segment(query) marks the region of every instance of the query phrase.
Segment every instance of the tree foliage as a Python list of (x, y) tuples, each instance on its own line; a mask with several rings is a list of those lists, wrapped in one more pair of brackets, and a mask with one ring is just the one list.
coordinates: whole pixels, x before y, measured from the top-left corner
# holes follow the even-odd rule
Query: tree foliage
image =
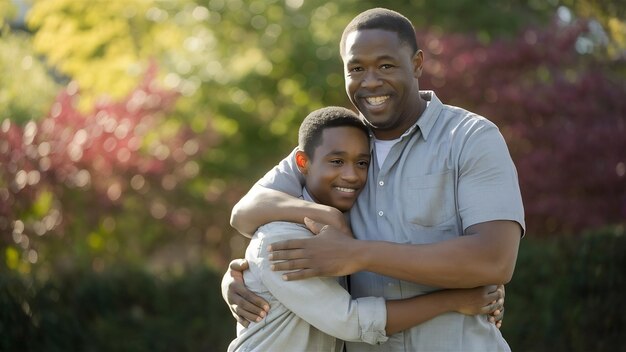
[[(580, 1), (547, 2), (487, 1), (479, 6), (473, 1), (358, 1), (326, 2), (262, 0), (98, 1), (49, 0), (33, 2), (25, 17), (31, 37), (5, 29), (0, 57), (0, 111), (2, 122), (0, 194), (5, 265), (25, 271), (47, 265), (105, 267), (116, 261), (142, 262), (153, 268), (176, 268), (201, 261), (222, 267), (232, 256), (240, 255), (245, 241), (228, 226), (230, 207), (257, 178), (295, 145), (297, 128), (303, 116), (322, 105), (350, 105), (345, 95), (338, 44), (343, 26), (359, 11), (378, 5), (398, 10), (414, 21), (427, 60), (421, 87), (435, 89), (444, 101), (476, 111), (499, 123), (518, 166), (531, 234), (557, 234), (619, 221), (624, 218), (624, 182), (623, 105), (619, 98), (623, 93), (623, 46), (608, 24), (618, 22), (621, 5)], [(597, 16), (597, 22), (564, 21), (563, 4), (576, 13)], [(96, 136), (95, 126), (117, 126)], [(561, 10), (561, 23), (549, 22)]]
[(624, 223), (626, 216), (626, 139), (622, 138), (626, 133), (626, 85), (624, 79), (616, 76), (610, 59), (579, 54), (577, 44), (582, 35), (589, 32), (588, 22), (579, 21), (570, 23), (556, 22), (544, 28), (527, 28), (514, 40), (501, 40), (485, 45), (472, 36), (427, 34), (423, 39), (429, 52), (425, 66), (426, 78), (422, 83), (439, 92), (443, 100), (482, 113), (500, 126), (507, 140), (518, 170), (525, 206), (528, 228), (534, 235), (550, 235), (566, 233), (575, 233), (613, 223)]

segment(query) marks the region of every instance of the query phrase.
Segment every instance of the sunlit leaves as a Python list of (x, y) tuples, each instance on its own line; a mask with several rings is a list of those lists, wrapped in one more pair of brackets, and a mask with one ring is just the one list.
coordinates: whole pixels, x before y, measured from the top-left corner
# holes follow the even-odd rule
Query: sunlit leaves
[(21, 34), (3, 36), (0, 41), (0, 121), (4, 118), (22, 124), (29, 120), (36, 120), (41, 118), (47, 111), (58, 89), (38, 57), (34, 55), (28, 36)]

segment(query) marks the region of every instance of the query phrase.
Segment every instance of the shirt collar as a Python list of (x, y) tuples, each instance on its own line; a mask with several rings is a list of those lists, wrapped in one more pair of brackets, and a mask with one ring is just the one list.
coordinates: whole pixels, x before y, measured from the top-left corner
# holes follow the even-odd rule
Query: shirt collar
[(305, 186), (303, 189), (302, 195), (302, 199), (306, 200), (307, 201), (315, 203), (315, 201), (308, 192)]
[(421, 116), (416, 123), (420, 130), (424, 139), (427, 140), (430, 133), (443, 108), (443, 104), (438, 98), (433, 91), (420, 91), (421, 97), (429, 103)]
[[(427, 106), (420, 117), (418, 119), (415, 124), (408, 128), (398, 139), (399, 140), (414, 133), (419, 128), (425, 141), (427, 140), (430, 132), (440, 114), (441, 110), (443, 109), (443, 105), (433, 91), (425, 90), (427, 91), (420, 91), (420, 96), (427, 101)], [(373, 148), (375, 137), (370, 129), (370, 149)]]

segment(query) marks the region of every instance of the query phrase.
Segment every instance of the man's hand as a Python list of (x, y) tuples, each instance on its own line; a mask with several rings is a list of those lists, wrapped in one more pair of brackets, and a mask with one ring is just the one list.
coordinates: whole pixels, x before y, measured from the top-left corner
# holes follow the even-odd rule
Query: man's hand
[(235, 259), (229, 264), (229, 268), (224, 275), (221, 283), (222, 295), (236, 320), (245, 327), (249, 326), (249, 322), (258, 322), (264, 318), (269, 310), (269, 303), (246, 288), (243, 278), (243, 271), (248, 269), (248, 262), (244, 259)]
[(360, 241), (354, 239), (351, 233), (346, 230), (340, 230), (332, 226), (318, 223), (305, 217), (305, 224), (316, 235), (312, 238), (288, 240), (273, 243), (268, 248), (270, 260), (274, 262), (270, 268), (275, 271), (292, 271), (283, 275), (284, 280), (296, 280), (319, 276), (343, 276), (351, 274), (359, 270), (359, 265), (352, 251)]

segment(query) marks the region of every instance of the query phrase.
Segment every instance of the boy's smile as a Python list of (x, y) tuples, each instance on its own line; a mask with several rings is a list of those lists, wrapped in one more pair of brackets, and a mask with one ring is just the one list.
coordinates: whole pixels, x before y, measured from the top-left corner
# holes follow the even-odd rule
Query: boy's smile
[(313, 156), (306, 156), (307, 160), (305, 166), (302, 170), (306, 180), (306, 189), (316, 202), (334, 207), (344, 212), (351, 208), (366, 182), (367, 176), (367, 171), (370, 160), (369, 142), (368, 137), (361, 129), (349, 126), (327, 127), (322, 133), (322, 141), (315, 149)]

